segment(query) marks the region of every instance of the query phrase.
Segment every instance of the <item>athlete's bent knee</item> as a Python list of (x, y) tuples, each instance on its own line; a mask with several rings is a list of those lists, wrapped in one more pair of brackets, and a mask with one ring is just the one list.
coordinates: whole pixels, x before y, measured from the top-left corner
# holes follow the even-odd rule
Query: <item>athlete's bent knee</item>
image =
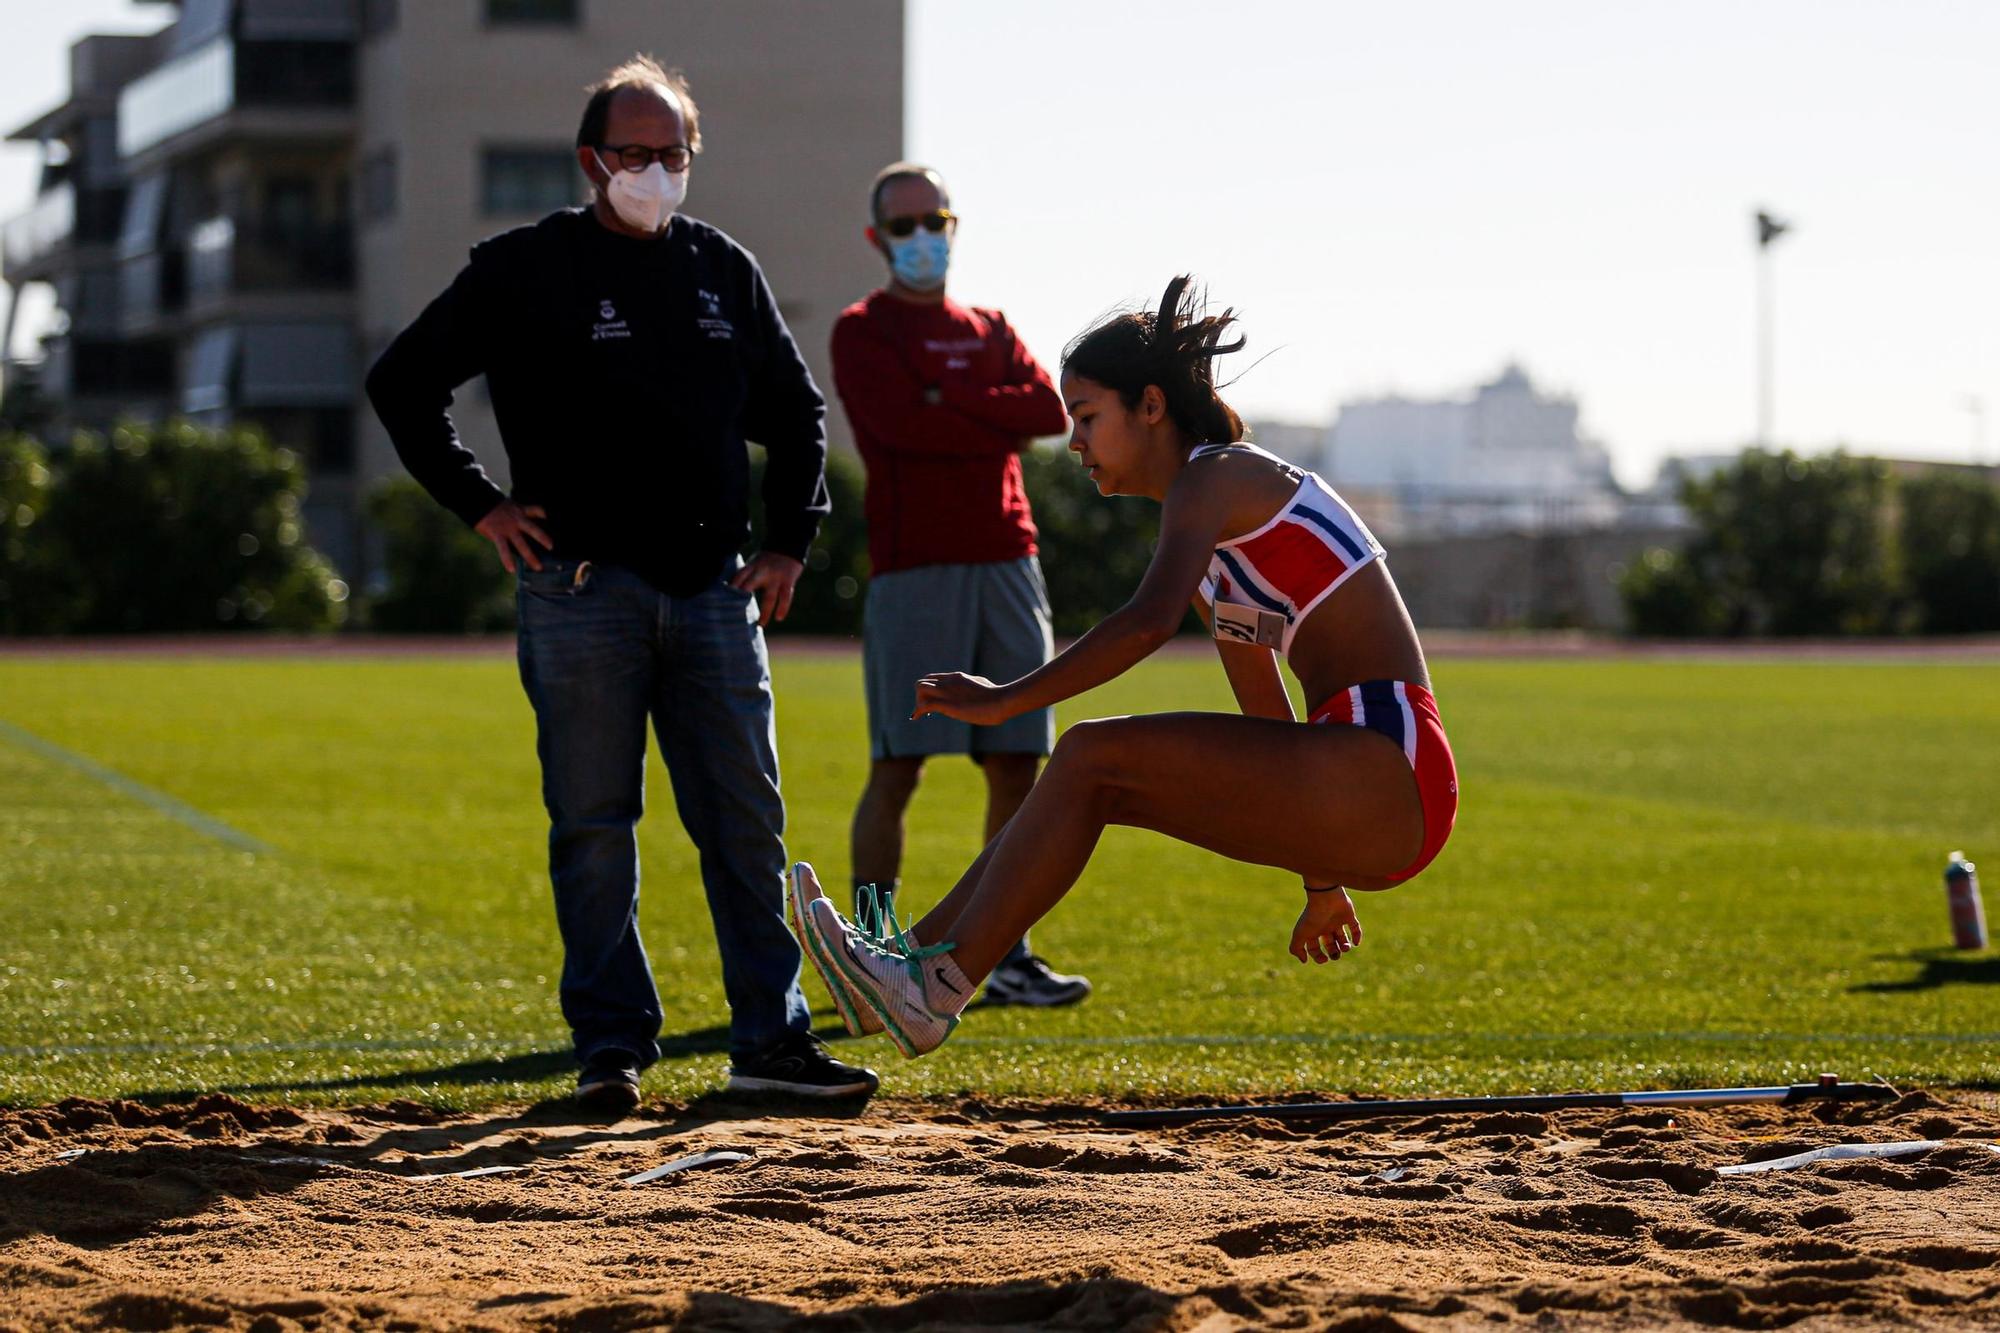
[(1058, 769), (1071, 776), (1079, 776), (1101, 767), (1107, 755), (1112, 739), (1111, 722), (1107, 720), (1087, 720), (1071, 725), (1059, 739), (1049, 762), (1049, 774), (1055, 774)]

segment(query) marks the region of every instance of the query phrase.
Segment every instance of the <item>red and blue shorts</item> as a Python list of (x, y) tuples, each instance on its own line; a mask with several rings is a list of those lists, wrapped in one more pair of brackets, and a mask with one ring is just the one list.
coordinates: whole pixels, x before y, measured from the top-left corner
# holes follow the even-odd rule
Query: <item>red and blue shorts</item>
[(1335, 695), (1312, 712), (1308, 722), (1364, 726), (1381, 734), (1400, 747), (1415, 776), (1423, 815), (1424, 835), (1420, 853), (1407, 868), (1387, 878), (1398, 884), (1413, 877), (1429, 865), (1443, 847), (1455, 822), (1458, 793), (1454, 760), (1431, 692), (1423, 686), (1390, 680), (1370, 680)]

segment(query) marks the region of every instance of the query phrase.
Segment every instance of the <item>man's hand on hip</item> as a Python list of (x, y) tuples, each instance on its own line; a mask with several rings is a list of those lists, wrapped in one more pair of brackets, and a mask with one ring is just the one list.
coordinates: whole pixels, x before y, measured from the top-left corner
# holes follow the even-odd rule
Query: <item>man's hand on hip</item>
[(782, 554), (767, 551), (758, 553), (731, 578), (730, 587), (756, 595), (760, 605), (759, 626), (766, 626), (775, 619), (781, 621), (786, 618), (791, 605), (795, 586), (803, 570), (802, 562)]
[(503, 499), (475, 525), (475, 530), (495, 545), (504, 568), (511, 574), (517, 571), (517, 558), (531, 569), (538, 571), (542, 568), (538, 553), (530, 543), (530, 538), (545, 550), (553, 550), (553, 541), (533, 520), (547, 518), (546, 511), (540, 506), (522, 506), (510, 499)]

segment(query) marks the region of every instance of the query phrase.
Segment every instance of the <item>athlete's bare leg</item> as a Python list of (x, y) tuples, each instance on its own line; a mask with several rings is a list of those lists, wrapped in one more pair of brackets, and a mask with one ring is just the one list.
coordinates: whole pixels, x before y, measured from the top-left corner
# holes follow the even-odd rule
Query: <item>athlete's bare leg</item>
[(1016, 938), (1057, 903), (1079, 877), (1107, 824), (1151, 829), (1244, 862), (1283, 867), (1316, 884), (1379, 887), (1419, 855), (1424, 821), (1414, 776), (1400, 749), (1380, 734), (1360, 727), (1314, 726), (1221, 714), (1182, 713), (1086, 721), (1068, 729), (1021, 810), (914, 931), (922, 943), (953, 942), (953, 959), (975, 985), (986, 976)]

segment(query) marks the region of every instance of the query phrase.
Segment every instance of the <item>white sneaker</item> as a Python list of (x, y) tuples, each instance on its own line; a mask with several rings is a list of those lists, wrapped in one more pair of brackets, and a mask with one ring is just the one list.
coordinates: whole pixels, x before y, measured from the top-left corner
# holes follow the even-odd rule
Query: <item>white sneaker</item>
[(831, 959), (853, 995), (879, 1018), (895, 1045), (905, 1056), (913, 1058), (937, 1048), (958, 1024), (958, 1015), (935, 1013), (926, 1002), (923, 969), (928, 958), (951, 947), (946, 945), (900, 953), (877, 944), (843, 919), (824, 894), (803, 904), (807, 934)]
[(832, 959), (824, 954), (822, 942), (806, 926), (807, 908), (813, 901), (827, 901), (811, 865), (803, 861), (795, 864), (788, 879), (785, 896), (785, 922), (799, 942), (804, 955), (821, 977), (848, 1032), (857, 1037), (884, 1031), (881, 1020), (851, 993), (841, 972)]

